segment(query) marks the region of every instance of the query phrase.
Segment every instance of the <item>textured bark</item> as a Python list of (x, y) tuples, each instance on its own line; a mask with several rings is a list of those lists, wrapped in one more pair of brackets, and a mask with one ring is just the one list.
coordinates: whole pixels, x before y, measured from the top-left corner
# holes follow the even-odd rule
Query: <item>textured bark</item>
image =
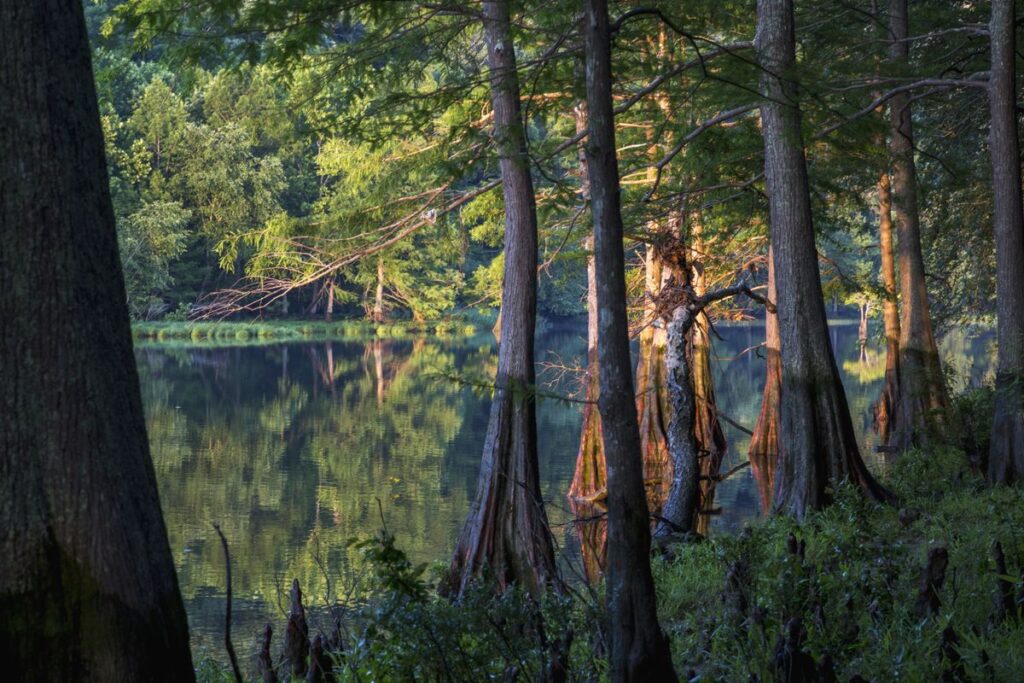
[(536, 277), (537, 217), (520, 104), (520, 96), (507, 0), (489, 0), (483, 4), (483, 20), (490, 72), (490, 89), (495, 122), (494, 138), (500, 160), (505, 209), (505, 257), (496, 384), (484, 447), (477, 493), (459, 540), (452, 560), (450, 592), (461, 594), (471, 579), (486, 570), (501, 589), (513, 583), (535, 593), (555, 577), (554, 552), (540, 491), (536, 434), (534, 344), (537, 281)]
[(587, 240), (587, 248), (591, 250), (587, 263), (588, 286), (587, 295), (588, 323), (588, 346), (585, 397), (586, 402), (583, 406), (580, 442), (574, 475), (569, 491), (570, 500), (591, 501), (606, 494), (605, 462), (600, 415), (597, 404), (599, 393), (599, 377), (597, 349), (598, 326), (596, 269), (594, 256), (592, 252), (592, 240)]
[(849, 479), (870, 496), (879, 500), (887, 496), (868, 471), (860, 457), (848, 405), (833, 355), (827, 325), (811, 216), (807, 172), (802, 143), (801, 120), (797, 89), (789, 77), (795, 65), (795, 43), (792, 0), (759, 0), (756, 46), (762, 67), (761, 82), (765, 100), (761, 105), (765, 148), (765, 174), (770, 206), (771, 240), (778, 289), (776, 302), (779, 326), (782, 381), (778, 463), (773, 505), (774, 511), (802, 518), (808, 510), (821, 508), (831, 500), (829, 490), (840, 480)]
[(590, 177), (598, 287), (598, 348), (600, 372), (600, 408), (607, 465), (608, 499), (607, 599), (610, 624), (610, 678), (614, 681), (676, 680), (667, 638), (658, 625), (656, 599), (650, 567), (650, 529), (642, 476), (639, 433), (633, 390), (627, 321), (622, 222), (611, 90), (612, 79), (607, 0), (586, 0), (584, 22), (587, 95), (589, 116), (587, 158)]
[(28, 0), (0, 3), (0, 379), (0, 660), (10, 680), (59, 681), (194, 681), (186, 621), (158, 497), (134, 359), (99, 117), (82, 6), (78, 0)]
[[(693, 432), (698, 451), (700, 467), (699, 511), (708, 512), (713, 506), (716, 482), (727, 447), (726, 438), (719, 422), (711, 362), (710, 320), (704, 310), (696, 316), (688, 338), (688, 349), (692, 371), (692, 382), (695, 399), (695, 410)], [(703, 296), (707, 291), (703, 260), (707, 247), (703, 237), (703, 225), (699, 219), (692, 222), (690, 252), (691, 280), (695, 297)], [(709, 532), (711, 516), (707, 514), (699, 514), (695, 520), (694, 530), (705, 537)]]
[(1015, 13), (1013, 0), (993, 0), (990, 26), (992, 67), (989, 88), (991, 120), (990, 147), (993, 174), (994, 222), (997, 257), (997, 335), (998, 351), (995, 407), (987, 476), (994, 482), (1021, 481), (1024, 477), (1024, 212), (1022, 206), (1019, 142), (1017, 132), (1015, 85)]
[(649, 509), (656, 512), (661, 509), (667, 496), (672, 473), (672, 465), (668, 454), (666, 429), (669, 419), (668, 393), (666, 386), (666, 331), (656, 311), (655, 300), (660, 294), (663, 280), (663, 265), (654, 245), (648, 245), (645, 260), (645, 298), (643, 327), (639, 336), (640, 345), (635, 380), (635, 391), (640, 434), (643, 471)]
[[(687, 352), (687, 339), (694, 322), (694, 315), (687, 305), (680, 305), (675, 310), (668, 326), (668, 339), (666, 359), (667, 382), (671, 408), (667, 433), (668, 447), (673, 467), (671, 485), (656, 531), (656, 536), (665, 536), (678, 532), (686, 532), (694, 529), (700, 502), (700, 455), (694, 432), (696, 416), (696, 405), (690, 359)], [(688, 285), (684, 288), (692, 295)]]
[[(596, 268), (593, 250), (593, 237), (588, 235), (582, 243), (588, 253), (587, 266), (587, 310), (588, 330), (587, 363), (585, 378), (585, 402), (583, 406), (580, 442), (574, 474), (569, 491), (570, 502), (578, 500), (591, 500), (604, 495), (606, 488), (605, 472), (606, 468), (599, 411), (597, 405), (599, 390), (599, 375), (597, 353), (598, 321)], [(581, 140), (577, 147), (581, 198), (584, 202), (589, 201), (589, 178), (584, 144)], [(581, 101), (574, 109), (575, 128), (578, 134), (585, 133), (587, 126), (586, 103)], [(583, 539), (581, 526), (581, 544)], [(588, 572), (593, 568), (588, 565)], [(603, 546), (601, 552), (603, 558)]]
[[(892, 212), (897, 235), (901, 302), (899, 392), (890, 439), (891, 444), (900, 450), (925, 444), (931, 432), (944, 421), (948, 403), (942, 371), (931, 323), (921, 245), (913, 130), (909, 94), (903, 92), (890, 100), (891, 125), (892, 185)], [(890, 0), (890, 57), (898, 67), (906, 64), (909, 49), (908, 34), (907, 0)]]
[(898, 286), (896, 277), (892, 219), (892, 204), (889, 172), (887, 168), (881, 173), (877, 184), (879, 221), (879, 236), (883, 291), (883, 320), (886, 343), (886, 361), (885, 378), (882, 391), (874, 410), (874, 426), (879, 436), (880, 443), (885, 444), (889, 441), (894, 411), (899, 391), (899, 349), (900, 329), (898, 295)]
[[(780, 352), (780, 344), (777, 313), (769, 309), (766, 313), (765, 332), (765, 347), (766, 373), (759, 416), (752, 435), (748, 453), (752, 471), (758, 490), (763, 512), (767, 513), (771, 508), (779, 446), (780, 399), (782, 378)], [(768, 300), (774, 304), (777, 300), (775, 274), (772, 249), (768, 249)]]

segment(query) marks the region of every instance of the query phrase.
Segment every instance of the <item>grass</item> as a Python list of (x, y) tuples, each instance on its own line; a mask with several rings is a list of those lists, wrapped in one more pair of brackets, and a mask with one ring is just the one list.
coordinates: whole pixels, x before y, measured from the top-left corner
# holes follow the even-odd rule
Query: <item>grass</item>
[(479, 331), (477, 325), (464, 320), (457, 320), (426, 322), (400, 321), (378, 324), (363, 320), (341, 320), (333, 322), (298, 321), (210, 322), (137, 322), (132, 325), (133, 336), (138, 346), (234, 346), (268, 344), (286, 342), (347, 339), (362, 340), (377, 338), (391, 339), (427, 335), (458, 338), (475, 336)]

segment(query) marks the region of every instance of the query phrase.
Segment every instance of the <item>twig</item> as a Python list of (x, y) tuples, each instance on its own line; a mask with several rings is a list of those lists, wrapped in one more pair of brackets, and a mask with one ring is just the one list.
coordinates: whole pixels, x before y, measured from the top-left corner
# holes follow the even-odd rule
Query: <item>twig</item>
[(228, 542), (218, 523), (213, 523), (212, 526), (220, 538), (225, 557), (226, 569), (226, 604), (225, 625), (224, 642), (232, 667), (236, 683), (244, 683), (231, 638), (232, 608), (232, 585), (231, 566)]

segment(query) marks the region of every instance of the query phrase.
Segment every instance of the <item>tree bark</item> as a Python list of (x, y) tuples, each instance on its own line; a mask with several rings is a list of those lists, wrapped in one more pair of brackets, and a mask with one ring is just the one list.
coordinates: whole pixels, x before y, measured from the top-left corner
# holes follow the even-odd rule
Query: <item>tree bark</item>
[(377, 277), (375, 289), (374, 304), (371, 316), (372, 321), (377, 323), (384, 322), (386, 318), (384, 307), (384, 267), (383, 260), (378, 257), (377, 266)]
[(160, 507), (133, 353), (124, 282), (120, 266), (101, 127), (82, 5), (78, 0), (29, 0), (0, 3), (0, 334), (0, 579), (0, 657), (5, 671), (22, 681), (194, 681), (186, 619)]
[[(716, 478), (720, 473), (721, 464), (727, 448), (727, 441), (718, 419), (717, 404), (711, 362), (710, 321), (706, 311), (702, 310), (695, 318), (688, 340), (695, 406), (693, 432), (698, 451), (700, 476), (698, 512), (708, 512), (713, 506)], [(704, 269), (704, 257), (707, 247), (703, 234), (703, 223), (697, 215), (691, 224), (691, 238), (689, 263), (691, 268), (690, 278), (695, 296), (700, 297), (707, 293), (707, 287)], [(708, 536), (711, 517), (707, 514), (698, 514), (694, 522), (694, 529), (699, 535)]]
[(599, 328), (600, 409), (607, 466), (608, 502), (607, 600), (610, 619), (610, 678), (615, 681), (676, 680), (667, 638), (658, 624), (656, 599), (650, 567), (650, 526), (642, 476), (639, 433), (633, 389), (626, 308), (623, 237), (611, 88), (612, 83), (610, 37), (606, 0), (586, 0), (584, 22), (589, 135), (586, 150), (591, 183), (591, 201), (594, 223)]
[(757, 33), (755, 43), (762, 68), (761, 85), (765, 100), (761, 106), (765, 149), (765, 174), (770, 207), (771, 243), (778, 287), (776, 303), (779, 323), (782, 382), (778, 464), (773, 505), (774, 511), (803, 518), (808, 510), (821, 508), (830, 501), (830, 489), (839, 481), (848, 478), (874, 499), (883, 499), (887, 496), (865, 467), (859, 453), (848, 405), (833, 355), (827, 324), (811, 216), (808, 178), (802, 143), (801, 118), (797, 89), (790, 77), (795, 66), (795, 43), (792, 0), (759, 0)]
[[(930, 432), (944, 421), (948, 403), (942, 371), (931, 323), (921, 244), (913, 131), (909, 93), (901, 93), (890, 100), (891, 125), (892, 183), (892, 211), (897, 234), (901, 301), (899, 387), (894, 423), (890, 439), (892, 445), (901, 450), (926, 444)], [(896, 66), (905, 66), (909, 53), (907, 0), (890, 0), (890, 57)]]
[[(644, 269), (645, 273), (644, 316), (639, 337), (639, 349), (635, 382), (635, 392), (640, 434), (643, 474), (650, 511), (659, 511), (666, 500), (672, 475), (672, 467), (668, 453), (666, 427), (669, 421), (668, 393), (666, 386), (666, 356), (667, 336), (656, 311), (655, 300), (661, 293), (664, 267), (654, 244), (648, 244), (646, 250)], [(677, 239), (678, 229), (670, 225), (667, 239)]]
[(884, 293), (883, 306), (883, 320), (886, 343), (886, 364), (884, 385), (879, 399), (874, 408), (874, 426), (879, 436), (879, 443), (888, 444), (896, 404), (899, 392), (899, 351), (900, 327), (898, 297), (898, 287), (895, 268), (895, 257), (892, 220), (892, 203), (889, 170), (887, 169), (880, 173), (877, 185), (879, 218), (879, 238), (883, 289)]
[[(592, 235), (583, 240), (583, 247), (588, 252), (587, 265), (587, 321), (588, 325), (587, 364), (585, 379), (585, 402), (583, 406), (580, 442), (574, 474), (569, 491), (569, 500), (590, 500), (606, 491), (605, 475), (606, 467), (603, 445), (600, 416), (597, 404), (599, 392), (599, 375), (597, 351), (598, 328), (597, 279)], [(584, 142), (578, 144), (578, 156), (581, 200), (589, 201), (589, 179)], [(586, 103), (581, 101), (574, 109), (576, 134), (585, 133), (587, 128)], [(589, 571), (593, 563), (586, 565)]]
[[(748, 454), (753, 475), (756, 482), (763, 511), (767, 513), (771, 509), (779, 447), (780, 396), (782, 382), (779, 333), (777, 313), (766, 306), (765, 337), (765, 347), (766, 371), (760, 411), (751, 439)], [(768, 300), (774, 304), (777, 300), (775, 273), (772, 250), (769, 245), (768, 256)]]
[(692, 290), (689, 283), (683, 283), (685, 303), (676, 307), (668, 327), (668, 339), (666, 359), (667, 382), (671, 409), (667, 433), (668, 449), (673, 465), (671, 486), (661, 513), (661, 520), (656, 529), (656, 536), (662, 537), (694, 530), (700, 503), (700, 455), (694, 430), (697, 410), (687, 339), (694, 323), (694, 314), (687, 305), (692, 301)]
[(1024, 479), (1024, 210), (1022, 204), (1019, 143), (1017, 127), (1015, 77), (1015, 4), (1013, 0), (993, 0), (990, 24), (991, 50), (991, 74), (989, 86), (991, 120), (990, 147), (993, 177), (994, 227), (997, 255), (997, 335), (998, 351), (995, 408), (987, 473), (991, 482), (1007, 483)]
[(500, 161), (505, 209), (505, 255), (498, 366), (476, 497), (456, 547), (450, 570), (450, 592), (461, 594), (471, 579), (486, 569), (501, 590), (514, 583), (535, 594), (555, 577), (554, 551), (540, 490), (536, 433), (534, 345), (537, 288), (536, 265), (537, 241), (537, 215), (523, 123), (508, 0), (488, 0), (483, 3), (483, 25), (488, 54), (490, 88), (494, 117), (494, 139)]
[(574, 500), (590, 500), (606, 491), (606, 466), (600, 416), (597, 404), (599, 393), (599, 368), (597, 352), (598, 334), (597, 281), (595, 260), (592, 248), (592, 239), (587, 239), (586, 246), (590, 252), (587, 262), (588, 288), (587, 293), (588, 325), (588, 344), (585, 397), (586, 402), (583, 406), (580, 442), (574, 475), (569, 491), (569, 497)]

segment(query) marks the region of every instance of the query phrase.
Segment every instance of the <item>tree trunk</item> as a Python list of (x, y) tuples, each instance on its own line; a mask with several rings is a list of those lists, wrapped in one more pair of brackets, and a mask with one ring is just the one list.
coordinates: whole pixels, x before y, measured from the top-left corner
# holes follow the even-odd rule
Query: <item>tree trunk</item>
[(826, 318), (811, 217), (807, 171), (802, 145), (801, 116), (796, 85), (788, 78), (795, 65), (795, 43), (792, 0), (759, 0), (756, 45), (762, 67), (761, 82), (765, 100), (761, 106), (765, 148), (765, 174), (769, 198), (772, 248), (778, 286), (776, 303), (779, 323), (782, 382), (778, 466), (773, 505), (775, 511), (803, 518), (808, 510), (821, 508), (830, 501), (830, 489), (841, 480), (850, 479), (872, 498), (881, 499), (887, 496), (865, 467), (859, 453), (848, 405), (833, 355)]
[(667, 496), (673, 469), (668, 455), (666, 428), (669, 413), (666, 381), (666, 331), (661, 325), (656, 312), (655, 299), (661, 292), (664, 268), (654, 245), (647, 245), (645, 259), (645, 293), (643, 327), (639, 336), (639, 350), (635, 381), (636, 385), (635, 392), (639, 424), (643, 470), (649, 509), (654, 512), (660, 510)]
[(886, 343), (886, 361), (885, 378), (882, 392), (874, 410), (874, 426), (879, 436), (879, 443), (884, 444), (889, 442), (894, 411), (899, 391), (899, 349), (900, 329), (897, 281), (895, 267), (892, 220), (892, 204), (889, 172), (887, 168), (881, 173), (877, 184), (879, 215), (879, 232), (882, 278), (884, 292), (883, 309), (883, 320)]
[(334, 306), (334, 277), (329, 277), (325, 283), (326, 293), (326, 301), (324, 317), (326, 322), (331, 322), (333, 318)]
[(587, 239), (586, 246), (590, 252), (587, 263), (588, 286), (587, 295), (588, 325), (588, 344), (585, 397), (586, 402), (583, 406), (580, 442), (574, 475), (569, 491), (569, 498), (575, 500), (592, 500), (606, 493), (606, 482), (605, 475), (606, 465), (603, 445), (600, 414), (597, 405), (599, 393), (599, 369), (597, 353), (598, 323), (596, 268), (591, 239)]
[[(931, 324), (921, 247), (913, 132), (909, 94), (901, 93), (890, 101), (891, 123), (891, 147), (893, 171), (892, 190), (892, 211), (897, 231), (901, 304), (900, 338), (899, 391), (891, 437), (892, 445), (902, 450), (917, 445), (923, 445), (934, 428), (943, 422), (948, 403), (941, 366)], [(899, 67), (904, 67), (909, 55), (907, 0), (890, 0), (891, 59)]]
[[(771, 508), (779, 448), (780, 395), (782, 382), (779, 333), (777, 312), (766, 307), (765, 342), (766, 373), (759, 415), (751, 438), (748, 454), (763, 510), (766, 514)], [(769, 245), (768, 256), (768, 300), (774, 305), (777, 301), (777, 296), (773, 253)]]
[(384, 267), (382, 259), (378, 258), (377, 265), (377, 278), (375, 292), (374, 305), (371, 317), (372, 321), (377, 323), (384, 322), (386, 318), (384, 307)]
[[(588, 330), (587, 363), (585, 379), (585, 402), (583, 406), (580, 442), (574, 475), (569, 491), (570, 500), (593, 500), (596, 496), (604, 495), (606, 485), (605, 474), (606, 467), (601, 430), (600, 414), (597, 405), (599, 390), (599, 376), (597, 352), (598, 323), (596, 266), (594, 256), (592, 235), (583, 239), (583, 247), (588, 252), (587, 265), (587, 316)], [(589, 199), (589, 175), (587, 171), (585, 144), (581, 141), (577, 148), (578, 157), (581, 201), (585, 204)], [(586, 102), (580, 102), (574, 109), (575, 128), (577, 133), (585, 133), (587, 128)]]
[(82, 6), (78, 0), (0, 2), (0, 236), (0, 384), (4, 389), (0, 403), (0, 661), (10, 677), (35, 681), (194, 681), (187, 624), (161, 510), (147, 437), (115, 230), (101, 127)]
[[(684, 533), (694, 529), (700, 502), (700, 455), (694, 431), (696, 416), (696, 402), (687, 339), (694, 322), (693, 315), (686, 304), (690, 303), (688, 296), (683, 305), (677, 306), (668, 325), (668, 338), (666, 360), (667, 382), (671, 408), (667, 434), (668, 448), (673, 464), (671, 486), (656, 531), (656, 536), (663, 537), (679, 532)], [(693, 294), (688, 282), (683, 285), (688, 295)]]
[[(698, 509), (701, 513), (708, 512), (713, 506), (716, 478), (720, 473), (721, 464), (727, 448), (727, 441), (718, 419), (717, 404), (711, 362), (710, 321), (706, 312), (702, 310), (695, 318), (688, 339), (693, 390), (695, 398), (695, 411), (693, 431), (698, 451), (700, 470), (700, 484)], [(691, 225), (690, 263), (691, 271), (690, 276), (695, 297), (703, 296), (707, 291), (704, 269), (704, 258), (707, 248), (703, 235), (703, 225), (698, 214)], [(695, 520), (694, 529), (699, 535), (708, 536), (711, 517), (707, 514), (698, 514)]]
[(522, 115), (508, 0), (488, 0), (483, 3), (483, 21), (490, 73), (490, 88), (495, 121), (494, 140), (499, 154), (505, 209), (505, 254), (498, 366), (476, 497), (459, 538), (451, 565), (451, 589), (461, 595), (469, 580), (486, 569), (501, 590), (514, 582), (534, 594), (555, 577), (554, 551), (540, 490), (536, 434), (534, 344), (537, 286), (536, 271), (537, 217)]
[(587, 95), (589, 117), (587, 151), (594, 223), (599, 328), (600, 407), (607, 464), (608, 500), (607, 597), (609, 618), (611, 680), (618, 681), (676, 680), (667, 638), (658, 625), (656, 599), (650, 567), (650, 541), (649, 518), (643, 484), (639, 434), (631, 373), (624, 266), (623, 233), (612, 105), (610, 35), (606, 0), (586, 0), (584, 22)]
[(993, 0), (990, 26), (992, 67), (989, 88), (991, 118), (990, 147), (993, 173), (994, 223), (997, 254), (997, 275), (998, 351), (995, 408), (987, 473), (990, 481), (1007, 483), (1024, 479), (1024, 211), (1022, 207), (1019, 142), (1017, 132), (1015, 77), (1015, 4), (1013, 0)]

